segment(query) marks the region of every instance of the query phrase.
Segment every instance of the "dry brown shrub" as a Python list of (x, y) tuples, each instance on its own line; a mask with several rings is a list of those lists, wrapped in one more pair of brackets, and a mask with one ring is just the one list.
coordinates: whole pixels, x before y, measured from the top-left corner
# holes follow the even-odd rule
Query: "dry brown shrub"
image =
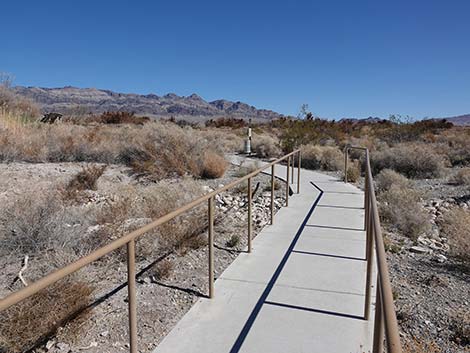
[(168, 259), (165, 259), (160, 262), (154, 266), (150, 272), (150, 276), (152, 276), (156, 281), (160, 281), (166, 279), (173, 273), (174, 267), (173, 263)]
[(264, 158), (279, 157), (281, 153), (281, 149), (279, 145), (279, 141), (273, 137), (268, 135), (262, 135), (254, 134), (251, 143), (251, 147), (253, 152), (258, 156)]
[(412, 186), (410, 181), (404, 176), (392, 170), (388, 169), (384, 169), (374, 178), (376, 183), (376, 187), (379, 193), (389, 190), (393, 186), (400, 188), (408, 188)]
[(355, 161), (349, 163), (347, 171), (347, 178), (348, 182), (352, 182), (354, 183), (358, 181), (360, 177), (361, 173), (359, 162), (360, 161)]
[(106, 169), (106, 166), (91, 165), (82, 167), (82, 170), (75, 175), (73, 177), (68, 183), (64, 190), (63, 189), (63, 194), (66, 199), (76, 199), (81, 191), (86, 190), (97, 190), (97, 182)]
[(431, 145), (422, 143), (418, 144), (417, 143), (407, 144), (400, 144), (394, 147), (375, 152), (371, 154), (371, 165), (375, 173), (379, 172), (383, 169), (392, 169), (410, 178), (433, 178), (442, 176), (446, 163), (446, 159), (442, 154), (438, 154)]
[(453, 183), (457, 185), (470, 185), (470, 168), (464, 168), (460, 169), (454, 174), (450, 180)]
[(204, 154), (202, 162), (201, 171), (200, 173), (202, 178), (210, 179), (214, 179), (222, 177), (224, 175), (228, 165), (225, 158), (213, 152), (209, 151)]
[(380, 205), (379, 206), (381, 218), (389, 225), (415, 241), (419, 235), (425, 232), (429, 229), (429, 223), (428, 216), (420, 202), (421, 194), (415, 190), (410, 188), (404, 188), (394, 185), (392, 185), (389, 189), (381, 193), (379, 196)]
[(445, 213), (443, 219), (439, 223), (441, 229), (441, 233), (448, 238), (451, 253), (467, 263), (470, 262), (470, 211), (462, 208), (455, 207)]
[(56, 333), (58, 328), (63, 326), (71, 320), (75, 321), (66, 326), (71, 340), (74, 336), (78, 336), (86, 329), (86, 325), (77, 325), (76, 320), (85, 321), (89, 312), (86, 308), (91, 304), (93, 288), (84, 282), (67, 279), (56, 283), (4, 311), (0, 312), (0, 351), (11, 352), (24, 352), (44, 342)]
[(333, 171), (340, 170), (344, 167), (344, 157), (342, 152), (336, 147), (330, 146), (326, 146), (314, 145), (310, 144), (301, 146), (302, 162), (302, 167), (309, 169), (321, 169)]

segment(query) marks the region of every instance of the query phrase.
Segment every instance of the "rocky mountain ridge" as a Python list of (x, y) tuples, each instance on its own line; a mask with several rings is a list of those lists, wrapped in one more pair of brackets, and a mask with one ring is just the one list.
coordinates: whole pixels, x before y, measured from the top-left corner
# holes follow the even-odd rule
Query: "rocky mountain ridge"
[(70, 86), (59, 88), (49, 88), (16, 86), (12, 88), (15, 93), (32, 99), (38, 103), (44, 113), (55, 112), (66, 114), (76, 114), (99, 113), (107, 111), (129, 111), (141, 115), (158, 118), (185, 118), (195, 120), (204, 120), (222, 117), (251, 118), (258, 121), (276, 119), (283, 115), (270, 110), (260, 109), (242, 102), (234, 102), (222, 99), (208, 102), (196, 94), (188, 96), (181, 96), (171, 93), (161, 96), (154, 94), (145, 95), (129, 93), (121, 93), (108, 90), (92, 88), (79, 88)]

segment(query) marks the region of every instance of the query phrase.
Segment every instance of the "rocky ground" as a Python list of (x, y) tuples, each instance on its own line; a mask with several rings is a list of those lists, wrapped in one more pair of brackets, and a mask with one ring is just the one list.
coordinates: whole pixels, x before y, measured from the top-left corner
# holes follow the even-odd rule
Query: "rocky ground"
[[(139, 352), (150, 352), (191, 307), (195, 301), (206, 296), (208, 291), (207, 274), (207, 231), (199, 236), (195, 242), (168, 253), (158, 254), (138, 263), (137, 295), (138, 305), (138, 332)], [(49, 338), (45, 344), (36, 348), (34, 352), (115, 352), (128, 350), (128, 326), (126, 274), (126, 262), (106, 262), (97, 266), (89, 266), (79, 271), (78, 276), (91, 284), (94, 289), (93, 295), (94, 299), (92, 310), (86, 314), (86, 319), (70, 322), (54, 336)], [(215, 252), (215, 276), (218, 277), (240, 252), (245, 251), (247, 240), (247, 210), (246, 187), (242, 186), (216, 197)], [(48, 183), (65, 183), (72, 175), (80, 170), (81, 166), (75, 163), (42, 164), (13, 163), (4, 166), (0, 172), (0, 201), (12, 200), (19, 195), (34, 190), (39, 186), (48, 187)], [(267, 175), (260, 175), (253, 180), (253, 188), (257, 190), (253, 198), (253, 231), (255, 236), (270, 220), (270, 193), (267, 189), (271, 178)], [(104, 175), (100, 178), (98, 191), (89, 191), (89, 203), (105, 203), (106, 193), (117, 184), (145, 184), (145, 181), (136, 181), (122, 166), (108, 166)], [(224, 177), (219, 179), (199, 181), (206, 192), (222, 186), (240, 176), (240, 166), (231, 166)], [(1, 277), (2, 283), (10, 283), (21, 267), (20, 259), (2, 264), (5, 269)], [(279, 180), (276, 184), (275, 201), (275, 209), (278, 210), (284, 204), (285, 184)], [(0, 296), (10, 293), (11, 288), (2, 286)], [(244, 166), (248, 170), (256, 166)], [(150, 220), (141, 220), (144, 224)], [(17, 283), (15, 288), (22, 285)]]
[(389, 264), (399, 324), (404, 341), (416, 348), (410, 352), (470, 352), (470, 272), (468, 267), (451, 255), (448, 239), (440, 233), (438, 223), (443, 214), (451, 207), (470, 208), (470, 191), (468, 186), (457, 186), (449, 184), (446, 179), (416, 180), (414, 187), (423, 192), (423, 205), (428, 214), (431, 230), (414, 241), (408, 238), (386, 231)]

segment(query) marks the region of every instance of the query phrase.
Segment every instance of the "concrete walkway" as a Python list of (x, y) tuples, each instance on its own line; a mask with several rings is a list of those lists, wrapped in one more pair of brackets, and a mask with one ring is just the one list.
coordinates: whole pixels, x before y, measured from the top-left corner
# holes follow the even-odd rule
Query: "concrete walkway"
[[(274, 225), (265, 227), (253, 242), (253, 253), (241, 253), (215, 282), (215, 299), (200, 299), (158, 346), (154, 353), (229, 352), (292, 353), (296, 352), (347, 353), (369, 352), (371, 348), (373, 321), (367, 322), (363, 320), (366, 263), (364, 259), (365, 245), (363, 192), (330, 176), (311, 171), (301, 170), (301, 193), (293, 195), (289, 201), (289, 207), (281, 209), (275, 216)], [(276, 166), (276, 174), (285, 178), (285, 167)]]

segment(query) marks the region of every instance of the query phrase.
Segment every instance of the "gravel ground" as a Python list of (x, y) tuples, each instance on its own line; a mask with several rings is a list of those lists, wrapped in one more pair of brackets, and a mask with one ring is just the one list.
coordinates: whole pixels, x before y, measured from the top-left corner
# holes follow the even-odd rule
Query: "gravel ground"
[[(207, 247), (205, 241), (183, 247), (169, 254), (156, 254), (150, 259), (138, 263), (137, 293), (138, 309), (138, 339), (140, 352), (150, 352), (199, 298), (206, 296), (208, 291), (207, 274)], [(70, 333), (76, 331), (76, 322), (69, 323), (43, 345), (36, 348), (34, 352), (116, 352), (128, 350), (127, 328), (128, 324), (126, 275), (126, 263), (106, 263), (89, 266), (76, 273), (81, 280), (86, 279), (94, 288), (94, 306), (87, 319), (79, 323), (82, 327), (78, 336)], [(247, 217), (246, 192), (242, 187), (225, 193), (216, 199), (215, 250), (215, 272), (216, 279), (241, 251), (245, 251), (247, 240)], [(42, 164), (13, 163), (1, 166), (0, 175), (0, 201), (11, 200), (23, 193), (31, 192), (39, 187), (49, 188), (52, 183), (64, 183), (81, 169), (81, 165), (76, 163)], [(255, 236), (269, 221), (269, 211), (270, 193), (266, 190), (271, 178), (266, 175), (260, 175), (253, 180), (253, 188), (259, 187), (253, 199), (253, 232)], [(97, 193), (101, 195), (113, 190), (116, 185), (146, 183), (134, 180), (123, 166), (108, 166), (105, 173), (100, 179)], [(222, 179), (200, 181), (208, 191), (226, 184), (239, 176), (239, 166), (231, 166)], [(2, 263), (4, 270), (0, 278), (1, 283), (10, 283), (18, 272), (21, 265), (19, 261)], [(275, 207), (277, 211), (284, 203), (285, 188), (283, 187), (275, 191)], [(159, 266), (169, 267), (165, 276), (158, 275)], [(2, 285), (0, 296), (8, 295), (11, 291)], [(98, 202), (101, 197), (94, 197), (90, 202)], [(201, 235), (202, 239), (207, 239), (207, 232)], [(20, 288), (18, 282), (14, 289)]]

